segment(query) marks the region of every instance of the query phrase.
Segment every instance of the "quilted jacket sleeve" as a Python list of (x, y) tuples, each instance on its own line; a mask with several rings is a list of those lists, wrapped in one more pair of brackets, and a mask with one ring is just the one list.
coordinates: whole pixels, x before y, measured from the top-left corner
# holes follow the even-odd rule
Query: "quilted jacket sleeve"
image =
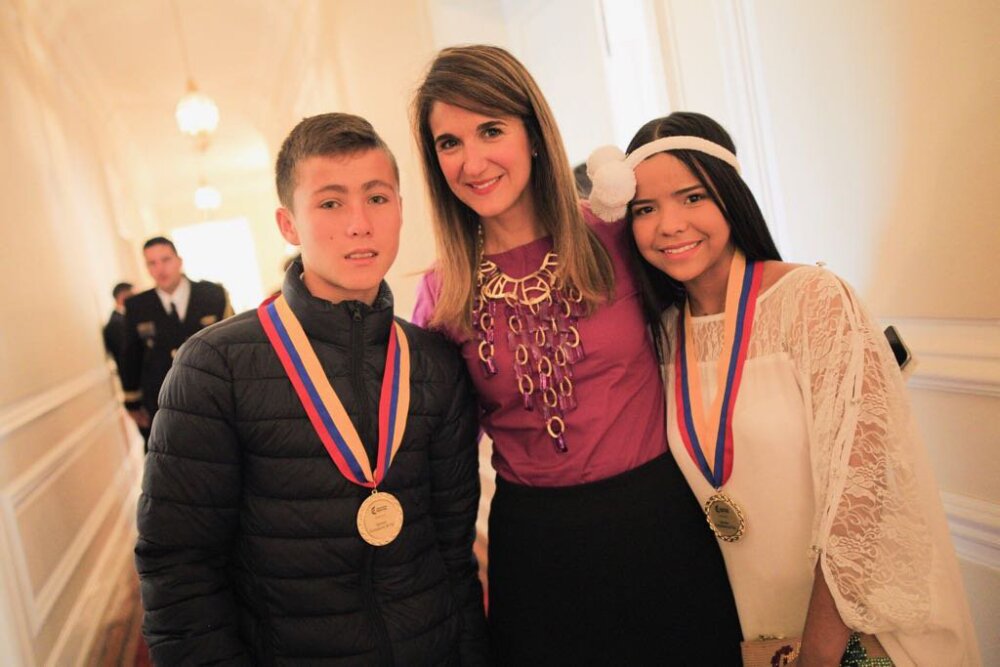
[(448, 385), (449, 407), (444, 421), (430, 447), (432, 483), (432, 513), (440, 549), (449, 572), (452, 592), (461, 611), (460, 655), (462, 665), (488, 664), (488, 646), (482, 590), (478, 577), (478, 565), (472, 550), (476, 532), (475, 525), (480, 495), (478, 461), (476, 405), (470, 379), (463, 363), (450, 345), (442, 353), (454, 355), (441, 365), (449, 369), (452, 378)]
[(164, 384), (150, 440), (138, 510), (138, 540), (135, 553), (145, 614), (143, 632), (156, 665), (201, 664), (249, 664), (246, 648), (241, 643), (233, 588), (231, 555), (237, 531), (241, 483), (239, 446), (233, 423), (232, 377), (222, 355), (201, 337), (195, 337), (182, 347)]

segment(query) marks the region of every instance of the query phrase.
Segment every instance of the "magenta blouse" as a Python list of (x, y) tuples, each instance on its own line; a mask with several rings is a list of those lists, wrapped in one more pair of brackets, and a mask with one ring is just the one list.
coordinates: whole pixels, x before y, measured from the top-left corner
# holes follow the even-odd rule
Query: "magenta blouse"
[[(626, 244), (629, 231), (625, 222), (603, 223), (584, 208), (585, 217), (612, 257), (615, 275), (615, 298), (578, 322), (578, 327), (586, 356), (573, 365), (573, 380), (578, 406), (565, 414), (567, 452), (557, 452), (538, 411), (525, 411), (516, 387), (513, 354), (506, 344), (508, 327), (504, 317), (495, 318), (496, 338), (495, 356), (499, 372), (488, 377), (480, 365), (475, 338), (458, 342), (479, 395), (482, 410), (481, 427), (494, 441), (492, 464), (502, 479), (523, 485), (549, 487), (573, 485), (596, 481), (626, 472), (666, 452), (664, 428), (664, 396), (653, 346), (641, 312), (641, 298), (629, 264)], [(505, 252), (486, 256), (510, 276), (517, 279), (535, 271), (552, 245), (551, 237), (545, 237)], [(421, 282), (413, 317), (415, 323), (424, 327), (431, 317), (438, 293), (439, 277), (432, 270)]]

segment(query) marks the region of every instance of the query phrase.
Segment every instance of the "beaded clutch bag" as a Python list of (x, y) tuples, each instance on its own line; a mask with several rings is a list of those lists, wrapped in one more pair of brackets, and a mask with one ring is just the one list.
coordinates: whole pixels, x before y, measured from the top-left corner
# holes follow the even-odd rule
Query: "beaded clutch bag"
[(741, 642), (741, 652), (744, 667), (783, 667), (791, 663), (798, 655), (801, 642), (800, 638), (773, 638), (763, 637), (759, 639)]
[[(763, 637), (757, 640), (741, 642), (741, 650), (744, 667), (783, 667), (790, 664), (799, 654), (801, 638), (775, 638)], [(841, 667), (894, 667), (892, 661), (874, 636), (852, 633), (840, 663)]]

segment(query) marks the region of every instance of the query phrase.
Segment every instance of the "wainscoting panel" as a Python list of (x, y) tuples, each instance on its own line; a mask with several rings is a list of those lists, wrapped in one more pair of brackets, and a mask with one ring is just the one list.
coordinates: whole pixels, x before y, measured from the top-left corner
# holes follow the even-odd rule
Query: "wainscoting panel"
[(10, 434), (46, 414), (65, 404), (77, 396), (100, 385), (106, 385), (109, 380), (109, 369), (105, 366), (99, 366), (89, 371), (45, 391), (0, 408), (0, 443), (4, 442)]
[(965, 560), (1000, 572), (1000, 504), (951, 493), (942, 493), (942, 499), (956, 551), (959, 557)]
[(141, 462), (116, 393), (110, 370), (103, 365), (44, 391), (0, 408), (0, 591), (3, 595), (0, 617), (5, 619), (4, 647), (0, 647), (0, 664), (33, 666), (77, 664), (79, 655), (85, 656), (110, 593), (109, 582), (117, 581), (128, 562), (134, 537), (133, 516)]
[(884, 322), (894, 324), (915, 356), (915, 363), (908, 384), (914, 388), (972, 394), (1000, 398), (1000, 321), (920, 318), (894, 318)]
[(138, 479), (133, 473), (134, 468), (128, 462), (116, 477), (115, 486), (125, 495), (111, 505), (110, 510), (112, 524), (110, 536), (99, 546), (95, 564), (86, 578), (81, 591), (58, 630), (58, 636), (48, 658), (44, 663), (47, 667), (66, 665), (83, 666), (91, 647), (109, 612), (108, 606), (115, 588), (123, 572), (134, 569), (133, 558), (133, 549), (135, 542), (135, 509), (138, 491)]
[(37, 632), (108, 512), (111, 505), (121, 500), (122, 486), (113, 482), (114, 469), (122, 467), (122, 460), (112, 458), (117, 443), (106, 438), (116, 436), (118, 407), (110, 404), (104, 412), (95, 415), (53, 448), (51, 452), (5, 490), (0, 500), (10, 531), (8, 538), (12, 548), (11, 558), (18, 569), (19, 587), (26, 602), (32, 633)]

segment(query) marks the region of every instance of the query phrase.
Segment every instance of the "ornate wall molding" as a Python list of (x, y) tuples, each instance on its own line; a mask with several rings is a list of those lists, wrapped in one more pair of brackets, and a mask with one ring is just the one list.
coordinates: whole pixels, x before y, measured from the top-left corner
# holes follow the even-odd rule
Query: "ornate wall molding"
[(945, 319), (939, 318), (882, 318), (883, 325), (894, 324), (916, 359), (913, 369), (908, 375), (908, 383), (911, 388), (970, 394), (1000, 398), (1000, 320)]
[(956, 553), (964, 560), (1000, 571), (1000, 504), (951, 493), (941, 493)]
[(9, 435), (47, 413), (56, 409), (86, 391), (100, 384), (110, 381), (111, 372), (107, 366), (102, 365), (36, 394), (17, 401), (0, 408), (0, 447)]
[[(0, 558), (0, 605), (4, 605), (0, 620), (6, 621), (0, 631), (4, 640), (0, 645), (0, 664), (30, 665), (33, 648), (32, 640), (27, 621), (20, 600), (18, 580), (18, 570), (11, 558)], [(5, 516), (0, 512), (0, 554), (13, 554), (13, 546), (9, 542)]]
[(90, 448), (86, 445), (98, 442), (94, 437), (102, 428), (113, 432), (113, 420), (119, 412), (117, 401), (110, 401), (105, 409), (97, 413), (64, 438), (41, 459), (12, 482), (0, 494), (0, 508), (10, 564), (13, 570), (12, 588), (19, 592), (29, 631), (33, 637), (37, 634), (74, 573), (110, 511), (127, 493), (124, 487), (133, 468), (127, 458), (121, 461), (110, 485), (106, 488), (69, 544), (36, 593), (32, 584), (22, 536), (18, 528), (18, 517), (21, 510), (42, 494), (81, 456)]
[[(59, 665), (72, 665), (83, 667), (103, 622), (109, 613), (108, 607), (122, 572), (132, 568), (132, 548), (135, 542), (134, 513), (138, 491), (138, 478), (132, 484), (130, 491), (117, 508), (112, 506), (110, 511), (115, 513), (115, 525), (109, 538), (102, 549), (95, 566), (73, 606), (46, 662), (46, 667), (55, 667)], [(126, 464), (123, 468), (127, 476), (130, 465)]]

